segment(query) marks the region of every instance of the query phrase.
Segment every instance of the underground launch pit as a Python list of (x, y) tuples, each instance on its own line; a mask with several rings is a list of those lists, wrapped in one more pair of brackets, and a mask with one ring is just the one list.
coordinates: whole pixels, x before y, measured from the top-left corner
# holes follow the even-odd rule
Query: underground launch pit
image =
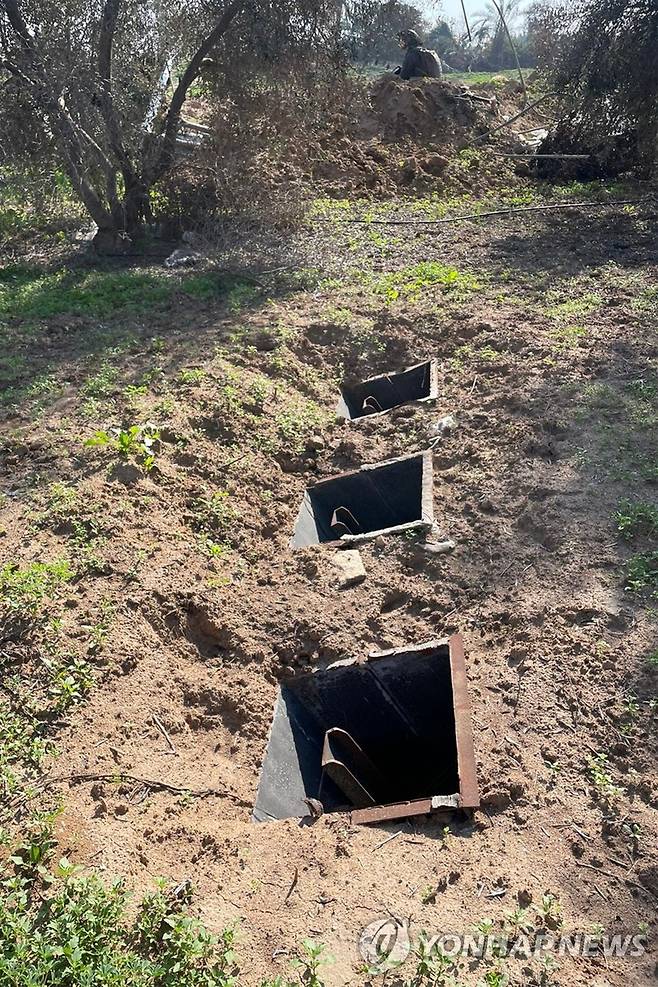
[(371, 465), (321, 481), (306, 490), (297, 519), (291, 543), (294, 549), (325, 542), (350, 541), (413, 529), (429, 529), (433, 522), (432, 461), (430, 451)]
[(367, 823), (440, 811), (447, 812), (473, 810), (479, 805), (469, 707), (464, 652), (461, 637), (370, 655), (366, 660), (338, 662), (328, 668), (289, 679), (280, 686), (252, 819), (259, 822), (307, 815), (306, 798), (320, 799), (326, 812), (351, 811), (352, 822)]
[(350, 420), (357, 420), (385, 412), (402, 405), (436, 400), (438, 393), (438, 375), (436, 361), (430, 360), (415, 365), (397, 373), (386, 373), (362, 382), (343, 385), (337, 408), (337, 417)]

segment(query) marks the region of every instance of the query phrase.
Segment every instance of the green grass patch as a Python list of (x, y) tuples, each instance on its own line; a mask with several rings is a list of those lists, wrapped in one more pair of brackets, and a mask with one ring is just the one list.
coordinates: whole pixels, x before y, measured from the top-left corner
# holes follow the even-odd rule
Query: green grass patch
[(496, 86), (503, 86), (510, 81), (518, 81), (518, 71), (503, 69), (495, 72), (460, 72), (448, 73), (445, 77), (446, 81), (453, 83), (454, 82), (466, 83), (470, 85), (487, 84), (493, 83)]
[(117, 311), (143, 312), (166, 301), (172, 293), (173, 286), (164, 276), (138, 271), (69, 270), (63, 269), (51, 272), (16, 266), (0, 270), (0, 318), (31, 319), (49, 319), (63, 314), (94, 317), (107, 317)]
[(650, 376), (621, 384), (600, 382), (587, 385), (581, 391), (574, 412), (574, 418), (582, 427), (586, 443), (581, 461), (598, 470), (605, 469), (610, 478), (631, 484), (640, 481), (652, 484), (658, 483), (658, 381)]
[(83, 395), (87, 397), (100, 398), (104, 398), (110, 395), (116, 389), (119, 376), (119, 369), (107, 363), (103, 363), (97, 373), (88, 378), (81, 390)]
[(633, 300), (631, 304), (634, 310), (651, 315), (658, 315), (658, 287), (653, 286), (647, 287), (639, 291), (637, 295)]
[[(64, 857), (52, 877), (46, 866), (47, 853), (34, 837), (12, 854), (15, 876), (9, 880), (11, 890), (0, 899), (0, 981), (8, 987), (35, 985), (88, 985), (92, 987), (163, 987), (175, 984), (188, 987), (231, 987), (237, 970), (233, 948), (234, 931), (227, 929), (219, 937), (210, 934), (198, 920), (187, 914), (191, 895), (185, 886), (176, 895), (162, 884), (155, 893), (144, 896), (135, 915), (130, 906), (130, 896), (121, 881), (106, 887), (97, 875), (75, 876), (73, 867)], [(40, 900), (30, 893), (35, 873), (52, 885), (52, 892)]]
[(309, 220), (319, 219), (339, 222), (347, 218), (351, 218), (353, 214), (354, 204), (350, 199), (335, 199), (326, 197), (314, 199), (311, 203), (308, 212), (308, 216)]
[[(588, 315), (601, 306), (602, 298), (596, 294), (585, 294), (575, 298), (569, 298), (563, 301), (557, 301), (556, 304), (550, 305), (546, 308), (546, 314), (551, 318), (560, 322), (570, 322)], [(549, 292), (548, 298), (550, 302), (555, 296), (560, 297), (561, 292)]]
[(658, 551), (651, 551), (632, 556), (626, 563), (624, 588), (628, 591), (636, 593), (643, 593), (649, 591), (652, 599), (658, 599)]
[(61, 392), (61, 384), (54, 375), (46, 371), (34, 374), (22, 384), (17, 383), (0, 389), (0, 406), (10, 407), (25, 402), (37, 402), (37, 406), (33, 410), (39, 410), (47, 399), (53, 399)]
[(613, 201), (619, 198), (626, 198), (630, 193), (635, 194), (636, 190), (622, 182), (606, 180), (594, 180), (590, 182), (583, 182), (575, 180), (568, 183), (551, 185), (547, 190), (548, 194), (553, 198), (572, 200), (595, 200), (599, 201), (609, 199)]
[(73, 573), (67, 560), (61, 560), (51, 563), (32, 562), (21, 568), (13, 563), (7, 563), (0, 570), (0, 606), (16, 616), (25, 617), (36, 615), (45, 600), (53, 595), (61, 585), (73, 578)]
[(321, 431), (327, 425), (328, 415), (317, 403), (309, 399), (298, 398), (277, 414), (274, 420), (275, 425), (282, 442), (282, 446), (294, 453), (299, 453), (303, 451), (306, 441), (312, 433)]
[(106, 318), (118, 312), (140, 314), (165, 305), (178, 290), (198, 300), (208, 300), (227, 295), (228, 302), (241, 306), (247, 297), (251, 300), (259, 291), (254, 285), (213, 273), (204, 273), (186, 276), (182, 281), (162, 272), (138, 270), (62, 269), (51, 271), (16, 265), (0, 269), (0, 319), (48, 319), (62, 315)]
[(464, 296), (473, 291), (478, 290), (481, 286), (477, 279), (470, 273), (461, 272), (454, 268), (435, 262), (422, 262), (376, 278), (372, 286), (375, 294), (383, 295), (389, 304), (401, 299), (413, 301), (428, 289), (441, 288), (456, 299)]
[(569, 325), (560, 326), (550, 332), (550, 336), (554, 339), (557, 345), (562, 348), (569, 348), (576, 347), (581, 340), (585, 338), (587, 334), (587, 330), (585, 326), (574, 324), (567, 324)]
[(181, 287), (184, 293), (198, 300), (208, 301), (225, 295), (231, 309), (239, 308), (244, 304), (255, 299), (260, 293), (258, 287), (251, 282), (242, 281), (237, 278), (214, 272), (207, 272), (189, 276)]
[(627, 500), (622, 502), (614, 517), (619, 531), (625, 539), (631, 540), (637, 537), (653, 537), (658, 536), (658, 505), (644, 502), (632, 502)]

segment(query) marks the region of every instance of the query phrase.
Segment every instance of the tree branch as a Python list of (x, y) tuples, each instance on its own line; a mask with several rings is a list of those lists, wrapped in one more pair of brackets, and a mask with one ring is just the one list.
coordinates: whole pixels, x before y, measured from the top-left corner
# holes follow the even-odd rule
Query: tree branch
[(101, 82), (100, 105), (107, 133), (110, 148), (125, 175), (128, 184), (135, 180), (134, 170), (124, 146), (119, 121), (115, 111), (112, 87), (112, 61), (114, 40), (120, 7), (120, 0), (105, 0), (99, 36), (99, 46), (97, 64)]
[(502, 8), (496, 0), (490, 0), (498, 13), (513, 54), (516, 64), (522, 88), (524, 100), (524, 105), (527, 106), (528, 102), (528, 95), (525, 80), (522, 71), (516, 47), (512, 37), (505, 17)]
[[(35, 75), (33, 80), (10, 62), (3, 61), (3, 65), (26, 85), (39, 114), (47, 120), (55, 138), (61, 147), (66, 171), (76, 192), (97, 224), (101, 228), (112, 228), (112, 217), (85, 175), (85, 156), (75, 124), (65, 106), (60, 104), (49, 83), (45, 69), (35, 50), (34, 41), (24, 20), (17, 0), (0, 0), (0, 11), (4, 10), (14, 33), (20, 40)], [(86, 139), (94, 145), (97, 152), (103, 153), (89, 136), (83, 132)]]
[(32, 48), (33, 40), (26, 23), (23, 17), (17, 0), (0, 0), (0, 8), (4, 9), (13, 30), (22, 43), (27, 48)]
[(199, 74), (203, 60), (226, 32), (234, 19), (247, 5), (247, 0), (234, 0), (226, 9), (217, 24), (201, 43), (180, 79), (175, 91), (166, 117), (163, 137), (159, 156), (149, 175), (151, 181), (157, 180), (171, 164), (174, 158), (176, 139), (180, 123), (180, 115), (188, 90)]
[(30, 85), (35, 85), (34, 81), (27, 76), (15, 65), (11, 62), (5, 59), (0, 59), (0, 67), (5, 69), (14, 77)]

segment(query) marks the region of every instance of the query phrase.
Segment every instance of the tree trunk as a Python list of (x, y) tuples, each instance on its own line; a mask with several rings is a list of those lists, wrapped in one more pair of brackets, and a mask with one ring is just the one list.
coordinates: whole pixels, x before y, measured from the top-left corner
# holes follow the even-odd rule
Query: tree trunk
[(144, 197), (140, 189), (131, 188), (124, 197), (115, 207), (112, 212), (110, 223), (99, 226), (98, 230), (93, 239), (93, 246), (96, 253), (109, 256), (128, 254), (134, 250), (136, 242), (141, 239), (144, 234), (144, 218), (142, 206)]
[(638, 154), (641, 176), (646, 179), (658, 179), (658, 115), (649, 111), (640, 117), (637, 127), (637, 140)]

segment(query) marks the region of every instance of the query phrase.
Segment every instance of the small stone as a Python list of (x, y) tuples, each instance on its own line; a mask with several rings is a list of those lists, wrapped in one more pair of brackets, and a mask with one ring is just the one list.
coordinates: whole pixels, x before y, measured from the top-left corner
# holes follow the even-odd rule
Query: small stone
[(457, 419), (452, 415), (446, 415), (441, 418), (430, 426), (429, 431), (430, 437), (441, 438), (450, 434), (456, 430), (457, 426)]
[(366, 577), (366, 572), (359, 550), (344, 550), (336, 553), (331, 560), (332, 565), (338, 570), (338, 584), (339, 588), (345, 588), (356, 585), (364, 581)]
[(118, 817), (123, 816), (127, 814), (129, 810), (127, 803), (120, 802), (115, 805), (114, 811), (114, 815)]
[(193, 266), (197, 264), (201, 258), (201, 255), (188, 247), (189, 248), (177, 248), (164, 262), (164, 266), (171, 269)]
[(324, 448), (325, 444), (325, 440), (323, 436), (315, 434), (315, 435), (310, 436), (306, 442), (306, 448), (311, 451), (318, 451)]
[(445, 554), (452, 551), (456, 548), (456, 542), (449, 540), (435, 543), (426, 543), (422, 545), (424, 551), (430, 554), (438, 555)]
[(95, 804), (93, 813), (92, 814), (94, 818), (99, 818), (107, 815), (108, 811), (108, 807), (105, 799), (101, 797), (97, 799)]

